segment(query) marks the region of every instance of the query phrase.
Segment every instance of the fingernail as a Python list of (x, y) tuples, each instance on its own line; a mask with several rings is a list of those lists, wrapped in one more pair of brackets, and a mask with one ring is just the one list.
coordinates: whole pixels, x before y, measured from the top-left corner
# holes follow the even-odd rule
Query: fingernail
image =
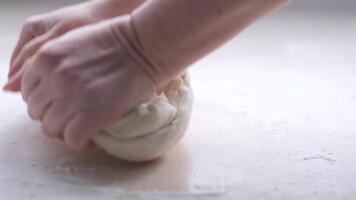
[(12, 87), (14, 80), (15, 82), (16, 77), (11, 77), (8, 81), (3, 87), (2, 90), (5, 91), (11, 92), (15, 92)]
[(10, 88), (9, 84), (7, 84), (3, 86), (2, 90), (5, 91), (11, 91)]

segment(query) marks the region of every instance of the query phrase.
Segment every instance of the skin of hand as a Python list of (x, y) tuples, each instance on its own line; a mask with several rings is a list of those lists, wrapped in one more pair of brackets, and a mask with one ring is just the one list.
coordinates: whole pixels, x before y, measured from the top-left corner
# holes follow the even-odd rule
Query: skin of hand
[(121, 29), (129, 22), (129, 17), (121, 17), (109, 20), (93, 25), (89, 25), (76, 29), (46, 43), (25, 63), (23, 68), (14, 76), (14, 81), (22, 81), (21, 94), (28, 107), (28, 111), (31, 118), (41, 121), (43, 130), (46, 135), (56, 138), (63, 138), (66, 143), (75, 150), (81, 150), (87, 146), (94, 135), (98, 133), (101, 128), (108, 126), (119, 120), (121, 116), (141, 103), (148, 101), (157, 91), (155, 84), (147, 73), (151, 66), (128, 42), (129, 40)]
[(160, 88), (175, 76), (183, 71), (190, 65), (223, 44), (247, 26), (263, 15), (287, 2), (287, 0), (171, 0), (152, 0), (145, 3), (133, 12), (130, 16), (111, 19), (105, 22), (76, 29), (56, 39), (49, 41), (37, 51), (11, 79), (4, 89), (16, 83), (20, 83), (22, 96), (27, 103), (30, 116), (41, 121), (45, 133), (54, 137), (59, 137), (63, 136), (68, 145), (75, 149), (82, 149), (100, 129), (111, 125), (140, 103), (149, 99)]
[(259, 18), (289, 2), (288, 0), (187, 0), (156, 0), (152, 1), (148, 1), (138, 8), (134, 10), (132, 16), (133, 22), (142, 51), (152, 59), (158, 68), (156, 71), (171, 77), (224, 44)]
[[(71, 30), (82, 26), (87, 25), (118, 16), (130, 13), (134, 9), (143, 3), (144, 0), (94, 0), (63, 8), (52, 12), (31, 17), (26, 21), (22, 28), (21, 34), (15, 49), (11, 57), (10, 68), (8, 76), (9, 80), (23, 65), (25, 61), (29, 58), (43, 45), (50, 40), (59, 36)], [(6, 90), (15, 91), (20, 91), (19, 81), (13, 85), (10, 85)]]

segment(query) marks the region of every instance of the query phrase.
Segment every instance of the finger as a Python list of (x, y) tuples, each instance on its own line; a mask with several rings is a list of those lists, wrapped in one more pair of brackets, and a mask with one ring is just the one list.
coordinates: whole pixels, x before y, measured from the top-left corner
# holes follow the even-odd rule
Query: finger
[(11, 68), (8, 75), (8, 78), (10, 78), (21, 68), (28, 58), (34, 55), (41, 46), (45, 43), (47, 38), (43, 35), (32, 40), (28, 43), (25, 45), (16, 58), (11, 66)]
[(19, 71), (12, 77), (11, 78), (5, 85), (3, 88), (4, 91), (17, 92), (19, 92), (21, 89), (22, 82), (22, 78), (24, 73), (24, 69), (26, 68), (24, 68)]
[(25, 44), (32, 40), (32, 39), (36, 37), (37, 36), (33, 33), (35, 32), (29, 31), (28, 32), (27, 27), (24, 27), (21, 32), (20, 35), (20, 36), (13, 52), (11, 57), (10, 66), (13, 66), (13, 63), (16, 58)]
[(63, 100), (65, 101), (54, 101), (53, 103), (46, 113), (43, 117), (42, 122), (42, 129), (45, 135), (49, 136), (50, 137), (55, 137), (62, 138), (64, 137), (63, 135), (64, 129), (73, 115), (74, 111), (74, 106), (71, 102), (67, 101)]
[[(23, 85), (27, 85), (25, 84), (22, 83), (24, 82), (23, 79), (25, 77), (30, 78), (34, 77), (35, 74), (36, 76), (36, 71), (32, 69), (30, 69), (34, 67), (33, 63), (34, 59), (30, 59), (26, 61), (25, 66), (18, 71), (17, 71), (15, 75), (13, 75), (5, 85), (3, 88), (4, 91), (19, 92), (21, 89)], [(37, 78), (35, 83), (38, 84), (38, 79), (40, 78)], [(31, 74), (31, 76), (28, 76), (24, 74)], [(38, 75), (35, 77), (39, 77)]]
[(69, 122), (65, 129), (64, 134), (65, 142), (71, 147), (76, 150), (80, 151), (84, 149), (88, 144), (91, 138), (92, 138), (99, 132), (99, 128), (96, 121), (94, 117), (87, 115), (80, 114), (76, 114)]
[(30, 62), (26, 62), (26, 64), (22, 71), (24, 71), (24, 74), (22, 79), (21, 90), (21, 95), (25, 102), (27, 102), (30, 95), (32, 91), (34, 91), (36, 87), (40, 85), (41, 80), (40, 76), (39, 71), (35, 65), (31, 63), (35, 63), (28, 61)]
[(34, 55), (45, 43), (52, 39), (61, 35), (63, 31), (59, 27), (55, 27), (50, 31), (44, 34), (37, 37), (25, 44), (16, 57), (14, 61), (11, 66), (11, 69), (8, 75), (9, 78), (19, 70), (23, 65), (26, 61), (28, 59)]
[(46, 110), (50, 108), (52, 103), (52, 96), (49, 91), (48, 84), (47, 84), (42, 81), (37, 87), (33, 89), (33, 90), (29, 95), (27, 102), (28, 108), (28, 112), (32, 119), (36, 120), (40, 120), (44, 115), (46, 111)]

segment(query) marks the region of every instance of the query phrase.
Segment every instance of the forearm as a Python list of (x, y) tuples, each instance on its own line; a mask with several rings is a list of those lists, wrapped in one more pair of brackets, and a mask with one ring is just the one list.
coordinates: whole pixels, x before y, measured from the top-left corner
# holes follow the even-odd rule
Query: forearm
[(170, 78), (182, 71), (188, 66), (223, 44), (257, 19), (270, 11), (288, 2), (288, 0), (152, 0), (145, 3), (133, 12), (132, 17), (131, 27), (139, 42), (136, 44), (150, 60), (156, 69), (151, 70), (158, 74), (158, 82), (165, 81), (165, 77)]
[(93, 9), (91, 9), (94, 15), (102, 15), (103, 18), (112, 18), (117, 16), (131, 13), (131, 12), (145, 2), (147, 0), (92, 0), (88, 2), (92, 8)]

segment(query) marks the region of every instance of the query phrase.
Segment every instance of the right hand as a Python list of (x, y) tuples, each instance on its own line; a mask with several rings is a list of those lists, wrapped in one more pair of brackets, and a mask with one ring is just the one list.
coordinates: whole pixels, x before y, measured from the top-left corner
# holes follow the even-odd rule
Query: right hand
[(40, 120), (45, 134), (51, 137), (63, 138), (66, 143), (74, 149), (81, 150), (89, 145), (91, 140), (102, 128), (109, 127), (120, 120), (122, 116), (142, 103), (150, 100), (155, 94), (157, 87), (165, 77), (159, 77), (156, 71), (158, 66), (153, 66), (150, 58), (143, 54), (140, 48), (136, 45), (135, 36), (131, 34), (131, 17), (119, 17), (114, 19), (73, 30), (62, 36), (50, 41), (43, 46), (25, 63), (23, 68), (9, 81), (5, 87), (12, 90), (13, 85), (21, 84), (21, 94), (27, 104), (29, 114), (33, 120)]
[[(34, 55), (40, 47), (50, 40), (58, 37), (76, 28), (98, 22), (99, 21), (131, 12), (142, 0), (137, 0), (124, 4), (116, 0), (95, 0), (80, 4), (63, 8), (52, 12), (30, 17), (23, 26), (19, 39), (11, 58), (10, 68), (8, 76), (9, 79), (21, 69), (26, 60)], [(21, 88), (15, 88), (18, 90)]]

